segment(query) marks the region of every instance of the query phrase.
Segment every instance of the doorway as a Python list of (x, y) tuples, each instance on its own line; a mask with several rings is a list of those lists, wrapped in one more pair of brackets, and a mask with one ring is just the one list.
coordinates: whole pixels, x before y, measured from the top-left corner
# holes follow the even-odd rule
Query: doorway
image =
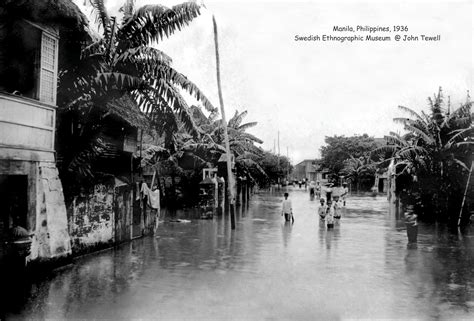
[(28, 211), (28, 175), (0, 175), (0, 238), (3, 238), (7, 233), (9, 229), (16, 225), (23, 227), (28, 230), (28, 221), (27, 217)]

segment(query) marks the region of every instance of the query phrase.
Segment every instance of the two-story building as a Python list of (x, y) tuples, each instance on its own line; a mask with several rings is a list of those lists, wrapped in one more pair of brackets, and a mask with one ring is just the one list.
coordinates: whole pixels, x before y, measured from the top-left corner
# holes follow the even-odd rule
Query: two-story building
[(19, 226), (24, 228), (32, 235), (31, 260), (56, 258), (66, 256), (71, 253), (71, 247), (62, 187), (55, 161), (56, 95), (57, 91), (59, 50), (61, 38), (71, 35), (84, 35), (87, 20), (76, 6), (69, 0), (48, 1), (44, 0), (25, 0), (21, 1), (5, 0), (0, 5), (0, 238), (4, 238), (12, 227)]

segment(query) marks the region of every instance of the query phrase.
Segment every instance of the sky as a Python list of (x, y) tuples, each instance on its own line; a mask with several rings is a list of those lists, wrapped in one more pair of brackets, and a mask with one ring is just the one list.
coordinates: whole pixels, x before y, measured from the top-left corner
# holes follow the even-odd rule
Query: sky
[[(407, 116), (396, 107), (401, 104), (420, 112), (428, 108), (427, 99), (442, 86), (445, 97), (449, 96), (454, 109), (466, 100), (466, 92), (474, 90), (473, 37), (474, 4), (470, 1), (428, 1), (422, 0), (400, 1), (352, 1), (344, 0), (322, 1), (206, 1), (202, 14), (186, 28), (160, 43), (158, 47), (173, 58), (173, 67), (185, 75), (201, 89), (215, 106), (219, 107), (215, 65), (212, 19), (214, 14), (218, 27), (224, 104), (227, 120), (237, 111), (248, 111), (245, 122), (257, 121), (258, 125), (248, 131), (265, 141), (261, 146), (267, 150), (278, 149), (278, 134), (281, 155), (288, 155), (294, 165), (303, 160), (320, 157), (320, 150), (326, 136), (364, 134), (380, 137), (402, 129), (392, 121), (394, 117)], [(295, 41), (295, 36), (327, 35), (336, 36), (368, 36), (369, 32), (334, 32), (333, 26), (351, 26), (355, 29), (357, 25), (390, 27), (391, 32), (370, 33), (375, 36), (390, 36), (392, 41), (382, 42), (359, 41), (355, 42)], [(419, 36), (441, 35), (440, 41), (394, 41), (396, 34)], [(148, 3), (158, 3), (169, 6), (182, 1), (138, 0), (137, 6)], [(110, 0), (105, 2), (113, 14), (123, 2)], [(395, 32), (394, 26), (406, 26), (409, 32)], [(189, 104), (195, 104), (194, 99), (188, 99)]]

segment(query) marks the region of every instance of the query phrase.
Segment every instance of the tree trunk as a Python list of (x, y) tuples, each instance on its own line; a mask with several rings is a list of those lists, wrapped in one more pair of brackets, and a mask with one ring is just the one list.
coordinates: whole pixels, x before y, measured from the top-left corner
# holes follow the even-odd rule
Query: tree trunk
[(229, 199), (228, 201), (230, 205), (231, 229), (235, 229), (235, 200), (233, 190), (233, 184), (234, 184), (232, 175), (230, 147), (228, 134), (227, 127), (227, 123), (225, 113), (221, 84), (220, 73), (220, 65), (218, 43), (218, 39), (217, 26), (216, 21), (213, 15), (214, 37), (215, 43), (216, 65), (217, 81), (220, 106), (224, 128), (224, 136), (226, 152), (227, 163), (227, 167), (228, 181), (227, 179)]

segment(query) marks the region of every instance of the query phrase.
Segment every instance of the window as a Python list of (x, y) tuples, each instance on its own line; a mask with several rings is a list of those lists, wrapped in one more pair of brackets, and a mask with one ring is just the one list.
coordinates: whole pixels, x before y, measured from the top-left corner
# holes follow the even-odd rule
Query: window
[(0, 69), (2, 76), (0, 80), (0, 90), (19, 96), (36, 99), (45, 103), (55, 105), (56, 101), (57, 71), (58, 49), (58, 38), (56, 30), (34, 23), (23, 20), (2, 25), (4, 32), (1, 38), (0, 51)]
[(57, 39), (49, 35), (42, 31), (41, 52), (40, 77), (40, 93), (39, 97), (41, 101), (52, 104), (56, 104), (56, 80), (57, 58)]

